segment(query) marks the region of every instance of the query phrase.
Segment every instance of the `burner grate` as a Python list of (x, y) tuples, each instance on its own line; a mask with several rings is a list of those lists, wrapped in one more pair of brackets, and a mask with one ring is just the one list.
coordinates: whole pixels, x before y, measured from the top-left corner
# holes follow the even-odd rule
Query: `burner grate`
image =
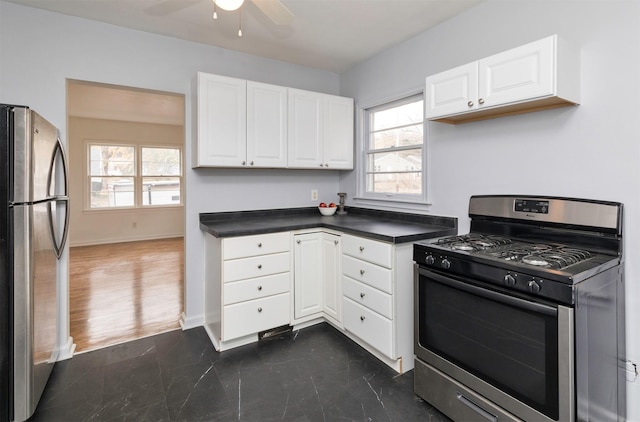
[(494, 248), (500, 246), (510, 244), (511, 240), (507, 238), (496, 236), (470, 233), (465, 235), (453, 236), (439, 239), (436, 244), (447, 246), (454, 250), (467, 251), (482, 251)]

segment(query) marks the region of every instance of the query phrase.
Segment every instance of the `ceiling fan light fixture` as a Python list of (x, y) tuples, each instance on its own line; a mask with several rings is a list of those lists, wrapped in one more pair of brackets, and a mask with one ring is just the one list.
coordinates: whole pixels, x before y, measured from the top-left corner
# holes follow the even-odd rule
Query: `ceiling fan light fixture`
[(215, 5), (226, 11), (232, 11), (236, 10), (241, 7), (244, 2), (244, 0), (214, 0)]

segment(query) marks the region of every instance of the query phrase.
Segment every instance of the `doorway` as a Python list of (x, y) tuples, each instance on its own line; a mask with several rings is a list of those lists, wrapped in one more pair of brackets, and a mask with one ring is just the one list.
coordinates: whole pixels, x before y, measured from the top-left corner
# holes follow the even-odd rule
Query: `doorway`
[(67, 84), (67, 111), (69, 178), (69, 191), (71, 214), (69, 236), (69, 285), (70, 333), (76, 345), (76, 354), (179, 328), (179, 321), (184, 301), (184, 143), (184, 95), (81, 81), (69, 80)]

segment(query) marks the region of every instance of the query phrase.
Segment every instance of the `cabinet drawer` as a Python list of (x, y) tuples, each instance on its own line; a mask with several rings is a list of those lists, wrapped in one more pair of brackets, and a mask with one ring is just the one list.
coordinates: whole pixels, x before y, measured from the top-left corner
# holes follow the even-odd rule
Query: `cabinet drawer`
[(290, 251), (290, 237), (289, 232), (283, 232), (281, 233), (276, 233), (230, 238), (224, 239), (223, 248), (223, 259), (225, 260), (241, 258)]
[(381, 291), (347, 277), (342, 278), (343, 295), (351, 299), (355, 302), (364, 306), (389, 319), (392, 319), (392, 296)]
[(343, 253), (388, 268), (392, 268), (392, 245), (390, 244), (377, 241), (349, 235), (344, 235), (343, 238), (342, 249)]
[(374, 264), (347, 256), (343, 255), (342, 258), (342, 266), (343, 274), (353, 279), (374, 287), (387, 293), (392, 293), (392, 271)]
[(285, 293), (277, 295), (225, 306), (223, 313), (222, 341), (226, 341), (284, 325), (290, 324), (290, 298), (289, 293)]
[(225, 283), (233, 281), (276, 274), (290, 271), (290, 252), (260, 256), (241, 259), (229, 260), (223, 262), (223, 270), (224, 274), (223, 279)]
[(348, 298), (343, 298), (343, 320), (344, 328), (392, 359), (396, 357), (393, 356), (392, 329), (392, 321), (354, 302)]
[(286, 293), (290, 291), (290, 273), (286, 272), (268, 276), (253, 278), (246, 280), (232, 282), (224, 284), (224, 299), (223, 304), (226, 305), (260, 298), (282, 293)]

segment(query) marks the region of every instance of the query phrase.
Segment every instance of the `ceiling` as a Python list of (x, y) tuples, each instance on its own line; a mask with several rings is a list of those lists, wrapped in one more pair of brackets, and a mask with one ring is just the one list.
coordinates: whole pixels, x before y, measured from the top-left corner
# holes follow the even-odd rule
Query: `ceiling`
[(289, 25), (275, 25), (254, 3), (273, 0), (246, 0), (241, 9), (243, 37), (238, 37), (239, 11), (229, 12), (218, 9), (218, 20), (212, 20), (213, 0), (6, 0), (11, 2), (120, 26), (211, 45), (300, 65), (339, 73), (476, 5), (483, 0), (279, 0), (295, 16)]

